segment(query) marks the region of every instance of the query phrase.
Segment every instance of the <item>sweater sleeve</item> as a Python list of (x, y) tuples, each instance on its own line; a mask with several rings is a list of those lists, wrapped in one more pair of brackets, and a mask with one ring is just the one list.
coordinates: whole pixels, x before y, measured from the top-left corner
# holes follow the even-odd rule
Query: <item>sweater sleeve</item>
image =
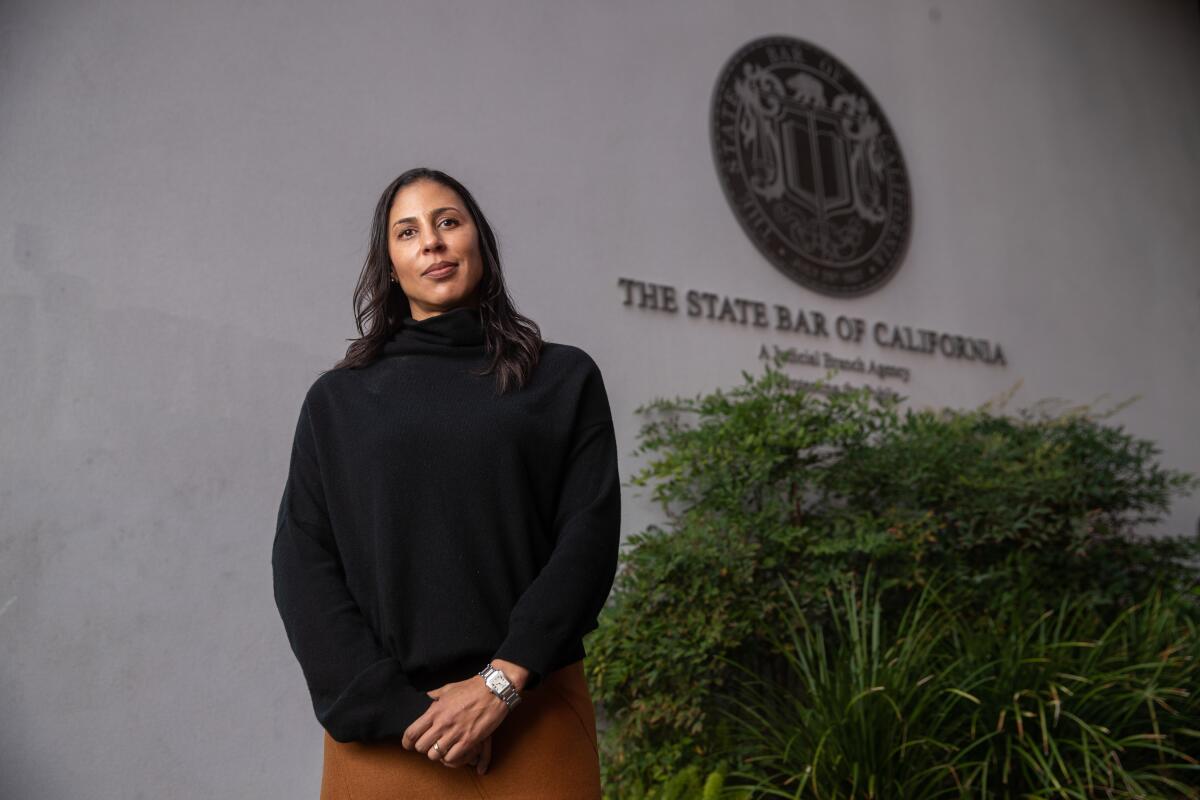
[(614, 581), (620, 544), (620, 488), (614, 427), (600, 372), (593, 362), (588, 385), (562, 468), (554, 525), (555, 544), (546, 564), (518, 600), (510, 614), (508, 632), (493, 657), (518, 663), (531, 671), (525, 689), (535, 688), (553, 665), (560, 652), (598, 626), (598, 618)]
[(275, 600), (292, 649), (302, 669), (318, 721), (338, 742), (367, 741), (399, 735), (428, 708), (433, 699), (410, 684), (399, 661), (387, 653), (348, 589), (328, 515), (306, 399), (297, 424), (287, 479), (279, 507), (271, 560)]

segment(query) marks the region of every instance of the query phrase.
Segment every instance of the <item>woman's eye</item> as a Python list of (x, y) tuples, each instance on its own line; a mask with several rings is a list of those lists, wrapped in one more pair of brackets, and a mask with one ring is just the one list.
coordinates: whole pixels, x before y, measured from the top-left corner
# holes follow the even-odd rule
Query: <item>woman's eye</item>
[[(412, 233), (413, 235), (417, 229), (410, 227), (401, 230), (397, 232), (397, 238), (403, 239), (410, 238)], [(450, 223), (450, 227), (455, 227), (459, 225), (460, 221), (454, 218), (444, 218), (439, 220), (439, 224)]]

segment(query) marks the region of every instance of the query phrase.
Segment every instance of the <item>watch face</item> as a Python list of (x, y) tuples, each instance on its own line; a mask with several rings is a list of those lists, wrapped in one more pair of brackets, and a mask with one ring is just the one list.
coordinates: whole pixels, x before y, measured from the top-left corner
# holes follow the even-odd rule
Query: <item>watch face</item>
[(486, 678), (487, 685), (495, 692), (502, 692), (510, 685), (505, 676), (498, 672), (494, 672)]

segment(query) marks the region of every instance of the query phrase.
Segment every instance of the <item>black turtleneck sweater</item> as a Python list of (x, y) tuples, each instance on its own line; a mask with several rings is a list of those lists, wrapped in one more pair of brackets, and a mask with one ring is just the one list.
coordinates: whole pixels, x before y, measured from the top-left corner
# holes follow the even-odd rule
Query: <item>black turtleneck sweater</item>
[(613, 421), (600, 371), (590, 356), (576, 346), (546, 342), (529, 384), (497, 396), (494, 375), (473, 375), (488, 363), (478, 309), (459, 308), (419, 321), (406, 318), (371, 366), (325, 372), (310, 387), (301, 406), (271, 554), (275, 597), (290, 644), (304, 675), (318, 720), (336, 741), (370, 741), (400, 735), (432, 702), (425, 691), (474, 675), (492, 658), (506, 659), (532, 670), (526, 690), (534, 690), (547, 673), (585, 656), (581, 638), (595, 627), (615, 574), (619, 546), (620, 492)]

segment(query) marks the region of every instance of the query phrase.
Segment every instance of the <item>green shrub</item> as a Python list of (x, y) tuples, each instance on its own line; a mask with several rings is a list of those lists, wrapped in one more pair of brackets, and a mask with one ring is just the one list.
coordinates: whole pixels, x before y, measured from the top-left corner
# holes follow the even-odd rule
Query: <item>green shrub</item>
[(1160, 584), (1177, 588), (1195, 579), (1195, 539), (1141, 537), (1136, 528), (1162, 516), (1172, 496), (1200, 486), (1195, 478), (1157, 466), (1154, 446), (1100, 421), (1101, 416), (1079, 408), (1057, 416), (1026, 411), (1006, 417), (986, 407), (964, 411), (900, 410), (897, 402), (877, 398), (868, 390), (798, 390), (786, 374), (768, 364), (760, 377), (744, 373), (745, 385), (689, 399), (657, 400), (638, 409), (645, 417), (639, 450), (654, 456), (629, 482), (650, 487), (667, 520), (629, 538), (610, 600), (588, 644), (587, 670), (592, 692), (611, 722), (601, 741), (606, 783), (616, 786), (659, 786), (691, 764), (703, 765), (729, 744), (730, 728), (720, 710), (736, 663), (765, 676), (791, 674), (769, 643), (772, 632), (788, 628), (792, 615), (789, 593), (813, 620), (825, 613), (825, 587), (840, 577), (875, 569), (880, 585), (897, 589), (885, 616), (903, 613), (906, 593), (917, 593), (935, 571), (955, 588), (964, 612), (981, 613), (1016, 600), (1015, 575), (1024, 575), (1026, 600), (1051, 607), (1067, 592), (1110, 616)]
[(690, 764), (661, 783), (647, 788), (636, 779), (621, 786), (621, 791), (617, 793), (610, 791), (605, 794), (607, 800), (750, 800), (751, 788), (740, 788), (726, 789), (725, 784), (727, 765), (720, 762), (717, 767), (707, 773), (706, 778), (699, 764)]
[(786, 656), (798, 692), (745, 672), (731, 717), (740, 733), (737, 749), (742, 767), (730, 775), (761, 796), (841, 798), (1078, 797), (1197, 797), (1200, 780), (1200, 648), (1194, 603), (1157, 593), (1106, 623), (1093, 603), (1065, 597), (1056, 609), (1044, 610), (1027, 601), (981, 618), (964, 617), (950, 589), (944, 596), (927, 584), (893, 628), (884, 622), (885, 593), (844, 581), (840, 593), (831, 597), (828, 624), (813, 624), (797, 602), (794, 626), (775, 643)]

